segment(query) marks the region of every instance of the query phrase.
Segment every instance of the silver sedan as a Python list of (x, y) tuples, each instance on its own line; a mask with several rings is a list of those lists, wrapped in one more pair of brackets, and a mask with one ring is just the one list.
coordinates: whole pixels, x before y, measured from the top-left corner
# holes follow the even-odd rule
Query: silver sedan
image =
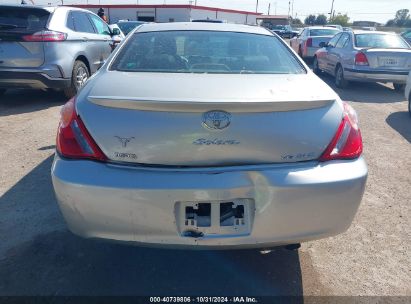
[(323, 44), (327, 43), (333, 36), (334, 36), (341, 31), (337, 28), (329, 27), (315, 26), (313, 27), (307, 27), (302, 30), (298, 35), (290, 40), (290, 46), (298, 53), (301, 58), (308, 59), (312, 59), (316, 51), (321, 48)]
[(350, 226), (362, 198), (367, 176), (367, 166), (362, 156), (362, 141), (355, 111), (309, 69), (279, 37), (262, 28), (240, 25), (204, 23), (171, 23), (167, 24), (145, 24), (130, 33), (97, 74), (90, 79), (75, 99), (70, 100), (62, 109), (57, 139), (57, 150), (52, 170), (52, 180), (59, 205), (71, 231), (86, 238), (99, 238), (161, 246), (200, 248), (265, 248), (322, 238), (342, 233)]
[(371, 82), (392, 82), (396, 90), (402, 91), (406, 82), (408, 73), (411, 69), (411, 52), (410, 45), (400, 36), (396, 34), (383, 32), (354, 31), (339, 33), (332, 39), (321, 49), (316, 52), (313, 63), (313, 68), (316, 73), (323, 71), (335, 76), (335, 83), (337, 87), (342, 88), (346, 87), (350, 81)]

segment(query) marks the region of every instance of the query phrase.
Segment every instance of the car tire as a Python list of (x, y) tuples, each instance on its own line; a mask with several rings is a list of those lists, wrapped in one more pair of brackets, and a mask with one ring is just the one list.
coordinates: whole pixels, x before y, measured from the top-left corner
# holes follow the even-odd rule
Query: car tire
[(341, 65), (338, 65), (335, 74), (335, 84), (337, 88), (341, 88), (342, 89), (347, 87), (348, 86), (348, 82), (345, 78), (343, 69)]
[(302, 58), (303, 58), (301, 47), (301, 46), (300, 44), (298, 51), (298, 55)]
[(403, 92), (405, 90), (405, 86), (404, 84), (394, 83), (393, 84), (394, 90), (398, 92)]
[(74, 64), (72, 74), (70, 87), (64, 89), (64, 94), (67, 98), (71, 98), (75, 96), (82, 86), (83, 86), (90, 76), (90, 73), (87, 66), (86, 65), (83, 61), (77, 60)]
[(408, 108), (409, 114), (411, 117), (411, 94), (410, 94), (408, 104)]
[(318, 64), (318, 60), (317, 56), (314, 56), (313, 61), (313, 72), (318, 75), (322, 72), (321, 71)]

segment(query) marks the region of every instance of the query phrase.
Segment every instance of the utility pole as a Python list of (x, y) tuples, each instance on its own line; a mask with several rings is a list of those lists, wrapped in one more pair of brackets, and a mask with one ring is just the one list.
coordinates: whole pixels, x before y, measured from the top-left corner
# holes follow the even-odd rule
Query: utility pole
[(294, 15), (294, 0), (292, 0), (291, 16), (293, 17)]
[(288, 5), (289, 3), (288, 10), (288, 20), (290, 17), (290, 13), (291, 1), (289, 1)]
[(270, 15), (270, 11), (271, 3), (269, 3), (268, 6), (268, 11), (267, 15)]
[(258, 11), (258, 0), (256, 0), (256, 14)]
[(334, 1), (336, 0), (332, 0), (332, 4), (330, 14), (329, 12), (330, 17), (330, 21), (331, 20), (333, 16), (334, 6)]

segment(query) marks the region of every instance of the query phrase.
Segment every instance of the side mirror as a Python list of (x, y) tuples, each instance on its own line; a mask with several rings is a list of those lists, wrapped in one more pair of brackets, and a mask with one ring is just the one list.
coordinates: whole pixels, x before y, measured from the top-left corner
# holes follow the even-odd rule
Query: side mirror
[(113, 30), (112, 28), (112, 36), (116, 36), (121, 34), (119, 29), (118, 28), (114, 28)]
[(321, 42), (319, 45), (320, 48), (323, 48), (328, 46), (328, 43), (326, 42)]

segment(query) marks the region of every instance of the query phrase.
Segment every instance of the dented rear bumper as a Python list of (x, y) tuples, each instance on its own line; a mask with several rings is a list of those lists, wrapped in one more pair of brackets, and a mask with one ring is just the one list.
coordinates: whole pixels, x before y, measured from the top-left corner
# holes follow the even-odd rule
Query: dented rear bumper
[[(334, 161), (326, 163), (310, 162), (295, 164), (195, 169), (182, 169), (135, 167), (106, 164), (84, 160), (67, 160), (56, 155), (52, 169), (52, 179), (58, 202), (71, 232), (89, 238), (99, 238), (130, 242), (154, 246), (186, 247), (199, 248), (263, 248), (301, 242), (331, 236), (345, 231), (350, 226), (363, 196), (367, 175), (367, 168), (363, 158), (349, 161)], [(198, 203), (210, 204), (210, 226), (198, 228), (199, 233), (186, 232), (195, 230), (196, 222), (192, 222), (186, 227), (185, 209)], [(234, 212), (245, 210), (243, 220), (235, 221), (239, 225), (237, 230), (232, 227), (219, 227), (219, 204), (235, 201), (234, 207), (245, 204)]]

